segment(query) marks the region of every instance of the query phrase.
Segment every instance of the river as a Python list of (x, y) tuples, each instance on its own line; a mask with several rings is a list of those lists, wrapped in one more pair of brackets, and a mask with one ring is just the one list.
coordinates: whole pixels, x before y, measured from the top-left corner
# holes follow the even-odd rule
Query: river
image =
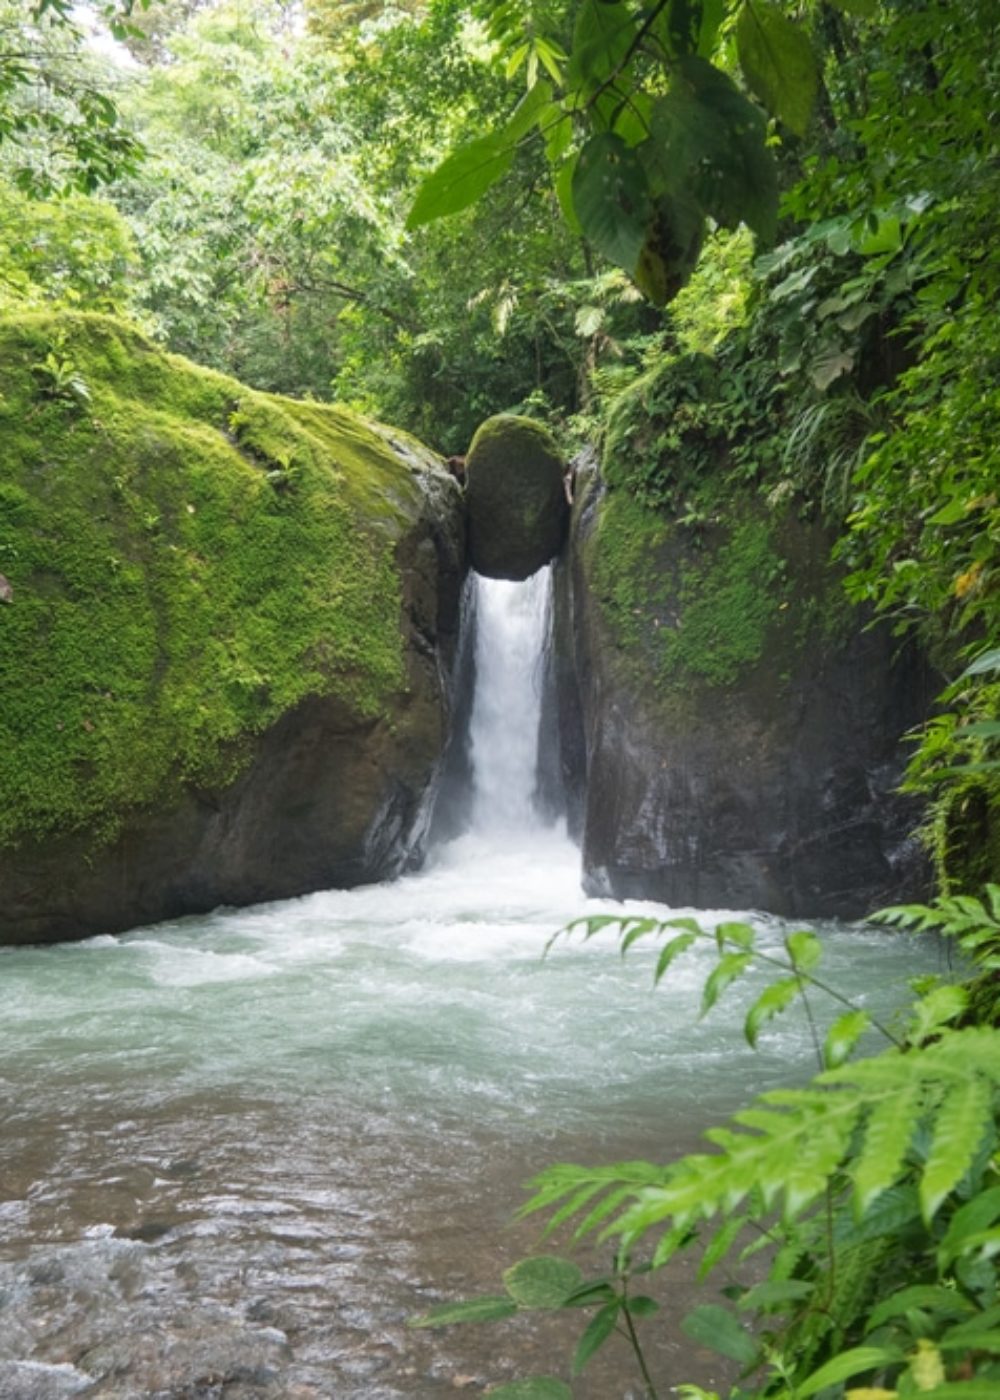
[[(473, 813), (469, 832), (432, 852), (423, 870), (392, 883), (208, 915), (75, 944), (0, 950), (0, 1397), (5, 1400), (99, 1397), (103, 1400), (417, 1400), (484, 1392), (488, 1384), (540, 1370), (563, 1374), (581, 1317), (525, 1317), (484, 1328), (412, 1331), (407, 1320), (438, 1300), (498, 1291), (502, 1268), (537, 1247), (537, 1225), (511, 1222), (526, 1177), (552, 1160), (608, 1161), (640, 1155), (666, 1158), (695, 1145), (699, 1132), (757, 1091), (808, 1072), (809, 1028), (789, 1013), (752, 1053), (738, 1030), (760, 980), (751, 976), (702, 1021), (696, 1010), (710, 955), (692, 952), (657, 991), (651, 986), (655, 947), (638, 944), (623, 962), (611, 937), (561, 943), (543, 960), (547, 937), (571, 919), (606, 908), (581, 896), (578, 852), (558, 827), (546, 827), (533, 812), (539, 668), (548, 581), (544, 574), (524, 585), (480, 584), (476, 698), (472, 717)], [(841, 926), (829, 929), (826, 975), (868, 1007), (888, 1013), (918, 966), (913, 943), (877, 930)], [(695, 1288), (683, 1261), (664, 1280), (670, 1307), (656, 1324), (652, 1352), (664, 1385), (716, 1377), (716, 1363), (681, 1336), (677, 1323)], [(585, 1400), (637, 1398), (624, 1353), (609, 1347), (573, 1392)], [(782, 921), (753, 915), (765, 943), (781, 943)]]

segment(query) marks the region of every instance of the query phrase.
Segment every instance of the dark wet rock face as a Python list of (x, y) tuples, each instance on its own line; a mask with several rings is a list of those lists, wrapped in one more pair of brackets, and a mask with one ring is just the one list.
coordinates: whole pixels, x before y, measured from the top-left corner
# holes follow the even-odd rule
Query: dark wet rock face
[(551, 435), (541, 424), (515, 415), (498, 415), (484, 422), (475, 435), (466, 463), (470, 561), (477, 572), (491, 578), (523, 580), (548, 563), (563, 546), (568, 518), (568, 506), (563, 481), (565, 465)]
[[(601, 570), (603, 488), (595, 476), (575, 513), (571, 554), (556, 570), (556, 644), (562, 759), (570, 822), (582, 839), (587, 892), (614, 898), (652, 898), (677, 906), (749, 908), (802, 917), (861, 917), (875, 907), (920, 891), (926, 878), (926, 862), (912, 834), (920, 809), (896, 792), (906, 758), (903, 735), (926, 714), (936, 687), (919, 657), (900, 650), (886, 628), (865, 632), (861, 616), (847, 612), (835, 629), (816, 610), (808, 574), (829, 556), (824, 531), (796, 522), (778, 539), (781, 567), (775, 569), (776, 626), (763, 632), (762, 652), (721, 683), (688, 670), (674, 684), (654, 667), (661, 627), (693, 625), (694, 594), (665, 585), (654, 605), (647, 592), (630, 599), (637, 626), (623, 637)], [(646, 557), (645, 569), (663, 581), (679, 539), (674, 534)], [(727, 546), (702, 538), (698, 546), (700, 560)]]

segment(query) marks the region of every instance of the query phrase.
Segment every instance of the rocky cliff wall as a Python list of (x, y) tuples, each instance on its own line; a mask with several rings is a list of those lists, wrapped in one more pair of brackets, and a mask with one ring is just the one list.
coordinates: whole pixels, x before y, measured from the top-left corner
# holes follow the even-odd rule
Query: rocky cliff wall
[(829, 533), (788, 510), (765, 511), (752, 496), (731, 511), (727, 523), (673, 521), (606, 487), (592, 462), (581, 474), (569, 548), (557, 570), (554, 662), (563, 773), (572, 826), (581, 838), (587, 890), (600, 896), (656, 898), (676, 906), (757, 908), (785, 915), (854, 917), (922, 887), (926, 864), (912, 833), (920, 812), (896, 792), (905, 759), (904, 733), (926, 715), (934, 687), (918, 657), (898, 650), (886, 628), (866, 632), (861, 616), (847, 606), (829, 558)]
[(159, 351), (130, 327), (101, 316), (37, 316), (0, 323), (3, 396), (0, 400), (0, 560), (5, 596), (0, 608), (0, 942), (55, 940), (117, 930), (168, 917), (376, 879), (395, 873), (419, 854), (449, 719), (465, 548), (461, 493), (435, 457), (409, 438), (332, 408), (264, 396)]

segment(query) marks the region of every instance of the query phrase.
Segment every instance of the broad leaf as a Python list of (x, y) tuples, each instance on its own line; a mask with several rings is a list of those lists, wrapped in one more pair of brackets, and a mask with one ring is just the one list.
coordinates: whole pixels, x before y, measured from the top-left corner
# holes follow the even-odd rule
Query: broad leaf
[(544, 1255), (528, 1258), (520, 1261), (504, 1272), (503, 1282), (512, 1298), (523, 1308), (559, 1309), (567, 1298), (582, 1283), (582, 1272), (576, 1264), (561, 1257)]
[(513, 160), (514, 144), (505, 132), (499, 131), (472, 141), (454, 150), (420, 185), (406, 221), (406, 228), (412, 229), (438, 218), (457, 212), (473, 203), (509, 170)]
[(702, 1345), (743, 1365), (748, 1365), (756, 1359), (758, 1351), (757, 1344), (736, 1317), (723, 1306), (715, 1304), (706, 1304), (695, 1309), (684, 1317), (681, 1325), (685, 1334)]
[(630, 273), (635, 271), (646, 238), (652, 210), (645, 172), (636, 152), (613, 133), (602, 132), (592, 137), (581, 150), (572, 179), (572, 201), (584, 235), (610, 260)]
[(515, 143), (525, 136), (546, 110), (551, 107), (552, 89), (551, 83), (544, 79), (538, 79), (525, 94), (502, 129), (502, 133), (511, 143)]
[(776, 227), (778, 199), (777, 169), (766, 145), (766, 122), (757, 108), (742, 94), (728, 76), (701, 58), (691, 56), (680, 61), (668, 93), (654, 105), (651, 118), (652, 144), (646, 161), (655, 190), (675, 194), (685, 192), (696, 200), (703, 211), (725, 227), (733, 228), (744, 221), (763, 242), (772, 242)]
[(569, 84), (588, 93), (593, 92), (612, 77), (624, 62), (636, 35), (635, 21), (629, 9), (617, 0), (583, 0), (577, 13), (568, 71)]
[(799, 136), (804, 135), (811, 116), (819, 85), (818, 66), (806, 32), (787, 17), (773, 0), (753, 0), (753, 4), (743, 4), (736, 26), (737, 49), (740, 65), (749, 87), (769, 111)]

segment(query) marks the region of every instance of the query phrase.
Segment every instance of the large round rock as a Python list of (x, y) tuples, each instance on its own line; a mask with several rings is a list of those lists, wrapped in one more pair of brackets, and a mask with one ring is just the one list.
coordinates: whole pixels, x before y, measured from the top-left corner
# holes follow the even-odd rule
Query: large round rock
[(563, 482), (565, 464), (549, 431), (535, 421), (507, 413), (487, 419), (475, 434), (467, 459), (467, 492), (470, 558), (474, 570), (488, 577), (522, 581), (551, 560), (561, 547), (567, 529), (568, 507)]

